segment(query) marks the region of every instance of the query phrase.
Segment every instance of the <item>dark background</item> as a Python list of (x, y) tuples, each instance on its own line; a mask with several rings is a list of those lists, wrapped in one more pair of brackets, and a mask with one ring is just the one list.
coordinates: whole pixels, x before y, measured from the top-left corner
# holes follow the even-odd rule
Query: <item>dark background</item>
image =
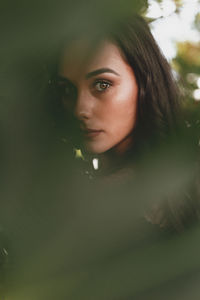
[[(141, 217), (144, 207), (153, 204), (167, 192), (181, 191), (181, 196), (187, 187), (193, 181), (199, 189), (199, 182), (195, 172), (198, 167), (198, 151), (200, 121), (199, 116), (200, 109), (198, 102), (194, 101), (193, 90), (197, 88), (196, 81), (188, 80), (187, 73), (192, 73), (194, 78), (200, 76), (200, 63), (199, 58), (190, 61), (188, 47), (200, 55), (199, 44), (188, 43), (177, 45), (177, 55), (172, 64), (180, 75), (178, 79), (182, 89), (184, 104), (184, 126), (181, 144), (170, 140), (169, 147), (150, 154), (141, 162), (141, 171), (134, 182), (128, 183), (120, 187), (114, 184), (102, 186), (95, 185), (81, 175), (70, 146), (63, 135), (57, 130), (54, 118), (47, 107), (45, 96), (49, 78), (46, 64), (60, 39), (83, 22), (88, 22), (88, 36), (92, 29), (89, 25), (92, 20), (98, 22), (98, 17), (105, 18), (105, 25), (112, 19), (132, 11), (137, 11), (144, 15), (148, 8), (148, 1), (126, 1), (65, 1), (61, 2), (45, 1), (14, 1), (1, 3), (1, 44), (0, 57), (1, 61), (0, 76), (0, 139), (1, 143), (0, 154), (1, 201), (0, 214), (1, 253), (0, 266), (2, 270), (0, 292), (7, 295), (5, 299), (17, 300), (84, 299), (100, 300), (123, 299), (199, 299), (199, 229), (198, 223), (179, 233), (165, 232)], [(199, 12), (196, 13), (194, 25), (199, 29)], [(175, 1), (178, 15), (182, 1)]]

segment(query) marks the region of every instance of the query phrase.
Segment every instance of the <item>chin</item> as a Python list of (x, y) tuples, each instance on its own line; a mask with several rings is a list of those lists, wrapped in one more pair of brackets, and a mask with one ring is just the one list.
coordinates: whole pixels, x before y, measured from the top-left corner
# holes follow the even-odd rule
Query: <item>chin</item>
[(84, 145), (84, 151), (88, 152), (86, 153), (95, 154), (100, 154), (105, 152), (111, 148), (109, 147), (104, 146), (106, 145), (97, 145), (88, 143)]

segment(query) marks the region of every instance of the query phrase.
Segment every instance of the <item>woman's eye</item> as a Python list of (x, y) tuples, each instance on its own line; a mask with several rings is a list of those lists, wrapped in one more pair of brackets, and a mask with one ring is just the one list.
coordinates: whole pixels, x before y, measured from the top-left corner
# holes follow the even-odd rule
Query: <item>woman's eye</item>
[(73, 86), (67, 85), (60, 85), (59, 88), (59, 90), (61, 97), (68, 99), (70, 99), (76, 97), (76, 90)]
[(111, 83), (106, 81), (96, 81), (94, 86), (97, 91), (102, 92), (107, 90), (111, 85)]
[(70, 86), (65, 86), (63, 89), (63, 96), (70, 96), (72, 93), (72, 88), (68, 87)]

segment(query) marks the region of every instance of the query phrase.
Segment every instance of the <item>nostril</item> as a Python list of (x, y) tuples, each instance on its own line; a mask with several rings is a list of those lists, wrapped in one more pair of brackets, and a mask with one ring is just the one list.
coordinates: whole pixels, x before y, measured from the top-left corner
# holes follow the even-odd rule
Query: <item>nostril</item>
[(75, 112), (74, 113), (76, 118), (80, 120), (80, 121), (84, 120), (89, 119), (89, 112), (85, 110), (80, 111), (76, 109), (75, 108)]

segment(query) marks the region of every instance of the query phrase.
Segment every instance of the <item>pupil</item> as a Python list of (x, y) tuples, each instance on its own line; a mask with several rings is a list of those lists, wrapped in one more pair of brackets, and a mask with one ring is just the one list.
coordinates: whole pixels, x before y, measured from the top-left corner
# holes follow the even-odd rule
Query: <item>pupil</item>
[(101, 83), (100, 87), (103, 89), (105, 89), (107, 85), (106, 83)]

